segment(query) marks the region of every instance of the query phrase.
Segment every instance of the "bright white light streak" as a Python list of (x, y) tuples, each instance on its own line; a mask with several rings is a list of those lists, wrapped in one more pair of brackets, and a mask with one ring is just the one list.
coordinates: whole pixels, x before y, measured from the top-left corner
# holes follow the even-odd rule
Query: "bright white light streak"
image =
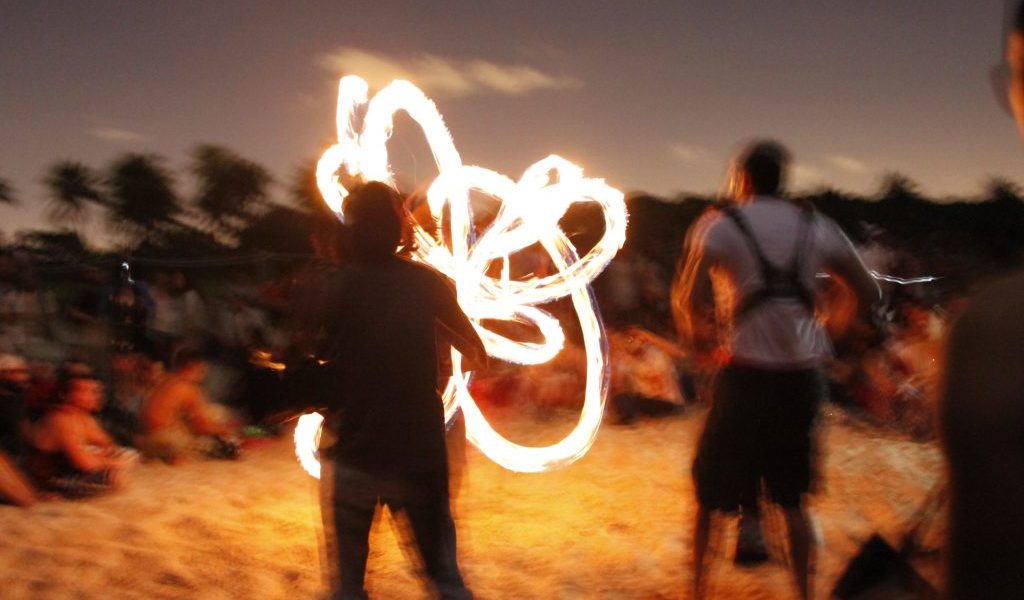
[[(942, 277), (934, 276), (925, 276), (914, 278), (901, 278), (894, 276), (881, 273), (874, 270), (869, 270), (872, 277), (878, 280), (894, 283), (901, 285), (914, 285), (934, 282), (942, 279)], [(821, 279), (832, 277), (827, 273), (817, 273), (815, 277)]]
[[(461, 307), (472, 320), (491, 357), (521, 364), (541, 364), (555, 357), (564, 345), (564, 333), (557, 319), (537, 306), (569, 295), (580, 323), (586, 358), (585, 400), (578, 424), (563, 440), (546, 447), (525, 447), (509, 441), (495, 431), (478, 408), (469, 390), (470, 373), (461, 370), (461, 356), (453, 350), (454, 373), (444, 393), (446, 419), (453, 419), (460, 405), (466, 417), (467, 438), (491, 459), (512, 471), (537, 472), (568, 465), (583, 456), (594, 442), (603, 414), (609, 376), (607, 342), (589, 284), (610, 262), (625, 241), (627, 217), (623, 194), (599, 179), (585, 178), (580, 167), (558, 156), (549, 156), (530, 167), (517, 182), (487, 169), (463, 165), (450, 134), (433, 102), (410, 82), (394, 81), (367, 102), (368, 85), (359, 77), (347, 76), (340, 80), (337, 121), (339, 142), (326, 150), (318, 163), (317, 181), (326, 203), (343, 221), (342, 204), (348, 193), (337, 174), (341, 169), (365, 181), (375, 180), (394, 185), (386, 145), (392, 131), (394, 114), (402, 109), (421, 126), (440, 173), (428, 189), (427, 201), (438, 237), (412, 222), (417, 248), (413, 258), (431, 265), (454, 281)], [(601, 208), (605, 230), (599, 242), (581, 258), (558, 224), (573, 203), (593, 203)], [(542, 277), (510, 278), (508, 265), (511, 256), (538, 244), (550, 258), (556, 272)], [(476, 190), (502, 202), (492, 223), (480, 233), (475, 232), (470, 196)], [(481, 326), (482, 319), (515, 322), (533, 327), (540, 333), (541, 342), (512, 340)], [(296, 432), (296, 450), (305, 469), (316, 476), (319, 472), (312, 441), (311, 420), (301, 421)], [(450, 246), (443, 240), (445, 206), (448, 210)], [(366, 105), (361, 129), (356, 125), (359, 109)], [(494, 262), (500, 263), (499, 276), (488, 275)]]
[(894, 283), (901, 285), (912, 285), (937, 281), (941, 279), (941, 277), (931, 276), (926, 276), (906, 279), (884, 274), (871, 270), (870, 273), (875, 279)]
[(320, 478), (321, 465), (316, 456), (317, 449), (319, 444), (321, 429), (324, 419), (318, 412), (301, 415), (298, 421), (294, 433), (295, 453), (302, 467), (312, 476)]

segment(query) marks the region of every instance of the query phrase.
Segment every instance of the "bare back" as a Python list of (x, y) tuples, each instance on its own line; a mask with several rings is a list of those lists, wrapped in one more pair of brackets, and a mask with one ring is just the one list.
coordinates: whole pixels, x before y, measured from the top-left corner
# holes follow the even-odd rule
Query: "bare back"
[(199, 386), (179, 376), (171, 375), (153, 390), (143, 403), (140, 416), (140, 424), (143, 432), (148, 433), (182, 425), (201, 433), (207, 433), (210, 428), (210, 420), (207, 415), (205, 394)]

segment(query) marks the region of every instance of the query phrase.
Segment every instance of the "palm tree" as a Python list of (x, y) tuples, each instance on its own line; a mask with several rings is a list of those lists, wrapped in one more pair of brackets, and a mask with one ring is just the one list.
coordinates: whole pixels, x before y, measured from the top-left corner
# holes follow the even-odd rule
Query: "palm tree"
[(304, 162), (295, 169), (290, 187), (290, 196), (295, 207), (300, 211), (313, 214), (319, 214), (329, 211), (319, 190), (316, 179), (316, 162), (311, 160)]
[(14, 190), (7, 180), (0, 178), (0, 203), (9, 204), (17, 204), (17, 199), (15, 195)]
[(81, 163), (65, 160), (55, 164), (48, 170), (44, 181), (50, 193), (48, 216), (53, 223), (69, 222), (73, 224), (81, 220), (85, 217), (89, 203), (101, 206), (105, 206), (105, 201), (98, 188), (100, 182), (98, 177), (91, 168)]
[(233, 235), (245, 226), (247, 222), (265, 207), (267, 199), (267, 188), (273, 180), (264, 167), (240, 156), (228, 149), (212, 145), (201, 145), (192, 152), (192, 172), (197, 177), (199, 186), (196, 204), (211, 224), (221, 233)]
[(182, 211), (179, 198), (174, 189), (174, 181), (170, 172), (162, 166), (162, 159), (153, 155), (125, 154), (114, 161), (109, 168), (107, 186), (109, 190), (108, 207), (112, 228), (126, 233), (137, 241), (150, 241), (154, 233), (180, 226), (177, 217)]

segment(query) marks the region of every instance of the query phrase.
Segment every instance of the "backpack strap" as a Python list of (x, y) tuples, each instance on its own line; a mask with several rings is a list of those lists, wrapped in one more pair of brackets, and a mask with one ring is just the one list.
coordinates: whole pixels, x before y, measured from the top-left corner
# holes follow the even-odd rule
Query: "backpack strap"
[(737, 227), (757, 261), (762, 279), (761, 287), (741, 300), (736, 311), (736, 318), (740, 318), (769, 299), (778, 298), (789, 298), (796, 299), (812, 313), (815, 309), (814, 295), (799, 280), (813, 219), (813, 209), (807, 206), (802, 207), (800, 227), (792, 257), (786, 268), (780, 268), (772, 264), (765, 255), (746, 219), (733, 205), (719, 207), (722, 211)]

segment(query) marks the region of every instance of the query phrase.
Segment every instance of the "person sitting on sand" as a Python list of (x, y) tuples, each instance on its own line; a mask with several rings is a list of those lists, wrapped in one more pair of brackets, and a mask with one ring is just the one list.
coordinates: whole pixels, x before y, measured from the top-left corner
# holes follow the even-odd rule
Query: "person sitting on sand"
[(59, 386), (56, 406), (37, 423), (31, 434), (31, 448), (27, 462), (29, 471), (44, 489), (69, 497), (82, 497), (94, 495), (122, 486), (137, 460), (137, 453), (131, 449), (117, 446), (92, 414), (101, 407), (103, 395), (101, 383), (85, 373), (66, 370)]
[(172, 370), (142, 402), (139, 417), (140, 434), (136, 436), (135, 445), (145, 456), (175, 463), (190, 455), (201, 455), (213, 458), (237, 458), (239, 448), (232, 426), (216, 417), (202, 387), (207, 368), (200, 352), (196, 348), (184, 347), (175, 352)]
[(676, 365), (686, 357), (683, 351), (670, 341), (640, 327), (629, 327), (623, 330), (616, 330), (609, 333), (612, 369), (611, 384), (611, 410), (617, 423), (625, 425), (634, 422), (638, 416), (659, 417), (683, 413), (686, 401), (679, 385), (679, 376)]

